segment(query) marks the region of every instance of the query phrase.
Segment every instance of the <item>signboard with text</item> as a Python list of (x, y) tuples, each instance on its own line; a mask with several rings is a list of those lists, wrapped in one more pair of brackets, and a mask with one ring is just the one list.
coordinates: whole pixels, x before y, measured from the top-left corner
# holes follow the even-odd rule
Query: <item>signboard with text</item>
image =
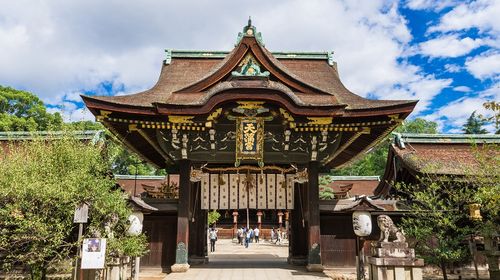
[(103, 269), (105, 264), (106, 243), (106, 239), (100, 238), (89, 238), (83, 240), (82, 251), (81, 269)]

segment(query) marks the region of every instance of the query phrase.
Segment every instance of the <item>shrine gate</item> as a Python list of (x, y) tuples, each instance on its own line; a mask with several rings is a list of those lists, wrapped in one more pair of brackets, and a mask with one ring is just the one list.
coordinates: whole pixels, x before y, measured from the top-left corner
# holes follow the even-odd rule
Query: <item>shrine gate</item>
[(318, 174), (344, 165), (372, 147), (409, 116), (417, 101), (387, 101), (365, 99), (351, 92), (342, 84), (331, 52), (271, 52), (265, 47), (261, 35), (249, 21), (238, 36), (235, 48), (229, 52), (183, 51), (167, 50), (159, 79), (154, 87), (146, 91), (124, 96), (82, 96), (88, 108), (125, 146), (159, 168), (165, 168), (169, 174), (179, 174), (179, 196), (175, 203), (176, 237), (167, 241), (169, 248), (175, 248), (175, 262), (171, 267), (172, 271), (187, 271), (189, 263), (206, 259), (206, 217), (208, 209), (281, 209), (290, 211), (290, 263), (304, 263), (310, 271), (322, 271), (318, 178)]

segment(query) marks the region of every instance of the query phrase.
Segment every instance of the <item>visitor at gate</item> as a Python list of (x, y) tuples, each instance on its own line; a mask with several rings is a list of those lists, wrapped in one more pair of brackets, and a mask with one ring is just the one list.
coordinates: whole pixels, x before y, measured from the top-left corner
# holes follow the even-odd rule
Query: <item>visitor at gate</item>
[(242, 227), (238, 229), (237, 232), (238, 244), (244, 245), (243, 244), (243, 227)]
[(281, 231), (279, 228), (276, 233), (276, 240), (275, 244), (281, 244)]
[(211, 252), (215, 252), (215, 243), (217, 240), (217, 231), (214, 226), (210, 230), (209, 234), (210, 242), (210, 248)]
[(255, 227), (254, 232), (255, 243), (259, 243), (259, 236), (260, 232), (258, 228), (259, 227)]
[(246, 232), (245, 244), (245, 248), (248, 248), (250, 242), (251, 236), (251, 234), (250, 229), (247, 229)]
[(271, 243), (272, 243), (275, 237), (275, 233), (274, 226), (271, 231)]
[(254, 232), (252, 228), (250, 227), (249, 226), (250, 236), (250, 242), (254, 243), (253, 242), (254, 236)]

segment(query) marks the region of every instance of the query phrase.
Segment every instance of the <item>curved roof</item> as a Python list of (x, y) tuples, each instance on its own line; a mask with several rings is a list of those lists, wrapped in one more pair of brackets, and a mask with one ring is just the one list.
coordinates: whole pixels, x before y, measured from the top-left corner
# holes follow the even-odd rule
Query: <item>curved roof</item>
[(298, 100), (298, 106), (341, 106), (348, 110), (362, 110), (414, 105), (417, 101), (399, 100), (372, 100), (361, 97), (348, 90), (340, 80), (336, 67), (328, 53), (324, 53), (322, 57), (319, 53), (292, 53), (278, 52), (276, 56), (259, 43), (254, 36), (245, 36), (231, 52), (198, 52), (174, 51), (164, 63), (157, 83), (149, 90), (125, 96), (83, 96), (84, 100), (102, 101), (110, 104), (149, 108), (154, 108), (156, 104), (190, 106), (203, 104), (218, 85), (231, 80), (230, 74), (238, 65), (247, 54), (251, 54), (267, 70), (271, 72), (269, 79), (279, 84), (283, 93)]

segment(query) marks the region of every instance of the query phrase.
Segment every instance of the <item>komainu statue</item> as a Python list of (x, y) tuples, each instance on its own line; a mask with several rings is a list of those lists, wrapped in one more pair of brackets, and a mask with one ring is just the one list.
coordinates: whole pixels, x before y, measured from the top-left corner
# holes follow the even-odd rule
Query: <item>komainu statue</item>
[(381, 233), (380, 237), (379, 242), (397, 242), (401, 243), (406, 242), (406, 239), (402, 230), (395, 226), (394, 222), (392, 220), (389, 216), (385, 215), (380, 215), (377, 219), (377, 223), (380, 229)]

